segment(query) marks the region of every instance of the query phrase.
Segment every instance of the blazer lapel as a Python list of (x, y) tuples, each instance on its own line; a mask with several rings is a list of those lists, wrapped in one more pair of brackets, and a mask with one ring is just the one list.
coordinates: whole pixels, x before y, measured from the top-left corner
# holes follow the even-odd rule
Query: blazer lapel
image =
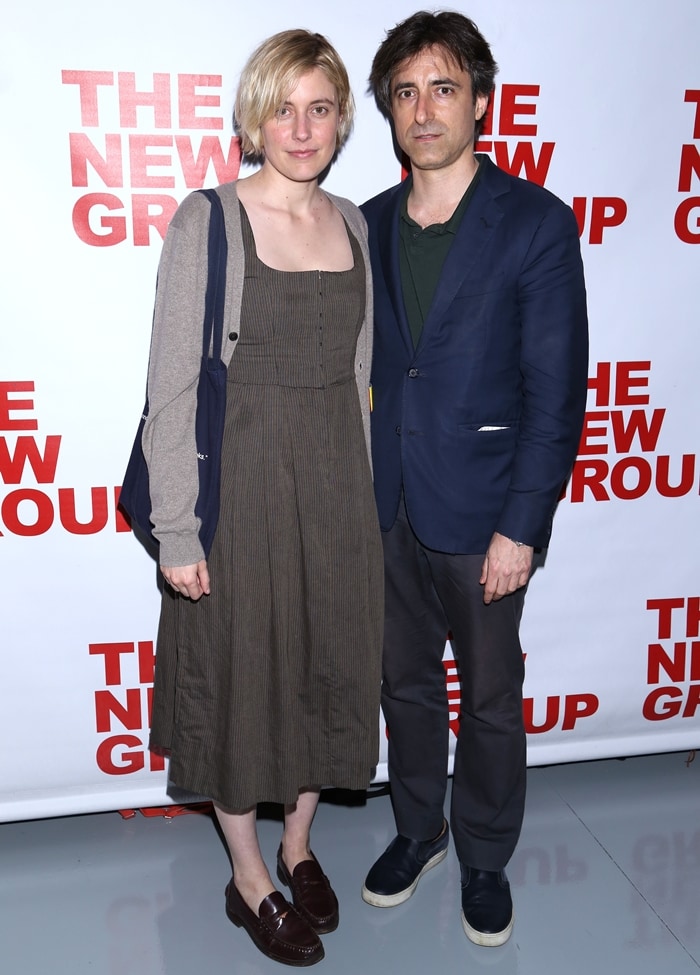
[(480, 183), (468, 206), (444, 264), (430, 309), (425, 321), (418, 348), (429, 338), (432, 327), (443, 319), (458, 290), (469, 276), (477, 276), (484, 251), (502, 218), (503, 213), (491, 190), (492, 178), (491, 165), (487, 170), (481, 174)]
[(406, 183), (399, 185), (388, 203), (378, 228), (378, 237), (382, 268), (387, 290), (392, 304), (400, 333), (408, 352), (413, 357), (414, 349), (404, 303), (400, 272), (399, 253), (400, 240), (399, 231), (400, 208)]

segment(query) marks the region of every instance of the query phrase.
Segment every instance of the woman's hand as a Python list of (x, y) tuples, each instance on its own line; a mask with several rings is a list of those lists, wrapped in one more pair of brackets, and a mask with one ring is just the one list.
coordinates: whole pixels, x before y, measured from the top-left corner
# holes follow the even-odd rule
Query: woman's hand
[(160, 566), (161, 571), (167, 583), (173, 590), (194, 601), (198, 600), (202, 595), (210, 593), (210, 580), (206, 560), (202, 560), (195, 564), (184, 566), (172, 567)]

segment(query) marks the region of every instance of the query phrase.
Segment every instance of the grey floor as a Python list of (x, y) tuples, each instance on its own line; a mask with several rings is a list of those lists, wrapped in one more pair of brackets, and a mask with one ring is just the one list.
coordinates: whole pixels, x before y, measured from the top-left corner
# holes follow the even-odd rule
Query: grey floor
[[(459, 919), (459, 868), (453, 851), (444, 863), (423, 878), (413, 898), (396, 909), (380, 910), (364, 905), (358, 894), (367, 867), (393, 835), (388, 796), (378, 794), (357, 807), (323, 801), (314, 828), (314, 849), (334, 883), (341, 903), (341, 926), (325, 939), (326, 959), (314, 970), (355, 975), (476, 972), (533, 975), (581, 973), (587, 975), (697, 975), (700, 968), (700, 754), (694, 764), (685, 753), (565, 765), (531, 770), (526, 815), (521, 842), (509, 868), (517, 921), (511, 942), (499, 949), (479, 948), (466, 941)], [(187, 815), (168, 821), (137, 816), (129, 821), (110, 813), (0, 825), (0, 970), (8, 975), (200, 975), (262, 975), (289, 970), (259, 955), (242, 931), (231, 926), (223, 912), (223, 890), (228, 878), (228, 861), (211, 820), (205, 815)], [(267, 815), (259, 822), (263, 850), (272, 863), (279, 838), (279, 822)]]

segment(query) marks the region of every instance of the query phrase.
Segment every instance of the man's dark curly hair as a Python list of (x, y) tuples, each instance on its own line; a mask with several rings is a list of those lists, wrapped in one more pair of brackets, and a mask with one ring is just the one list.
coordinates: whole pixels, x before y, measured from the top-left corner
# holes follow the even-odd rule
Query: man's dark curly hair
[[(418, 55), (428, 47), (440, 47), (459, 67), (471, 76), (473, 98), (482, 95), (488, 97), (493, 91), (498, 68), (488, 44), (472, 20), (459, 13), (450, 11), (429, 12), (420, 10), (388, 31), (373, 60), (369, 81), (369, 91), (374, 97), (378, 108), (386, 118), (391, 119), (392, 81), (399, 64)], [(482, 117), (475, 125), (475, 140), (477, 140), (484, 121)]]

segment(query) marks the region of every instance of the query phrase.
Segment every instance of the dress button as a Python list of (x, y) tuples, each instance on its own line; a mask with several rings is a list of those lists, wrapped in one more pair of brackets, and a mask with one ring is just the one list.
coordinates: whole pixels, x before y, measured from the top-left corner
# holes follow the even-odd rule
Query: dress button
[(419, 371), (415, 368), (411, 368), (408, 372), (408, 376), (411, 378), (415, 378), (419, 375)]
[(236, 341), (238, 338), (238, 333), (234, 331), (230, 332), (228, 337), (230, 341)]

